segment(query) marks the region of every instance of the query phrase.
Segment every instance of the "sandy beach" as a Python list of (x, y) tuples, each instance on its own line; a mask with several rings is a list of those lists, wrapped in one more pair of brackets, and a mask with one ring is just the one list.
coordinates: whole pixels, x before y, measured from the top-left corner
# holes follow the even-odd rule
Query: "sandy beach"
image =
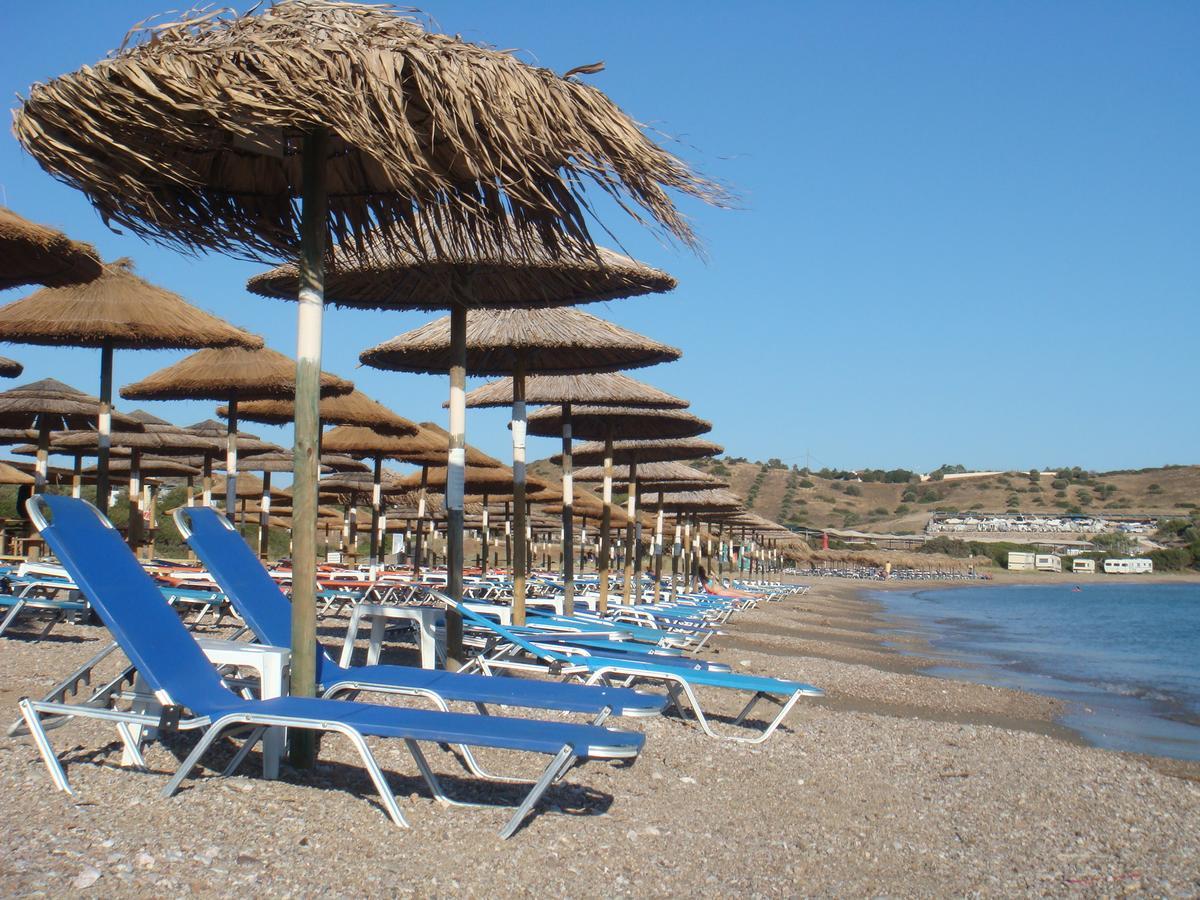
[[(326, 739), (319, 769), (270, 782), (250, 776), (257, 754), (239, 777), (214, 777), (230, 750), (224, 749), (171, 801), (157, 795), (191, 738), (149, 749), (150, 774), (122, 771), (114, 732), (75, 723), (51, 733), (79, 797), (55, 793), (28, 738), (0, 740), (0, 818), (6, 837), (0, 872), (8, 894), (221, 894), (248, 889), (271, 895), (309, 893), (384, 895), (490, 894), (612, 896), (863, 894), (1193, 894), (1200, 890), (1200, 766), (1091, 749), (1054, 721), (1059, 705), (1050, 698), (920, 675), (926, 657), (900, 654), (879, 631), (878, 609), (854, 585), (817, 580), (811, 593), (740, 614), (711, 653), (739, 670), (807, 680), (826, 688), (827, 698), (801, 706), (766, 745), (754, 747), (710, 740), (676, 717), (631, 724), (647, 734), (646, 749), (632, 768), (593, 764), (576, 770), (548, 796), (549, 804), (507, 843), (495, 837), (507, 814), (501, 809), (444, 809), (428, 798), (401, 746), (374, 742), (412, 828), (401, 831), (385, 818), (349, 746)], [(48, 641), (5, 640), (0, 708), (13, 717), (18, 696), (42, 694), (63, 673), (101, 647), (101, 628), (60, 627)], [(515, 793), (470, 781), (450, 754), (430, 748), (431, 762), (451, 789), (483, 803), (511, 802)], [(532, 763), (496, 752), (484, 757), (507, 773), (533, 773)], [(736, 700), (708, 691), (712, 707), (732, 715)], [(326, 619), (322, 635), (332, 639), (345, 622)], [(412, 660), (402, 648), (392, 659)]]

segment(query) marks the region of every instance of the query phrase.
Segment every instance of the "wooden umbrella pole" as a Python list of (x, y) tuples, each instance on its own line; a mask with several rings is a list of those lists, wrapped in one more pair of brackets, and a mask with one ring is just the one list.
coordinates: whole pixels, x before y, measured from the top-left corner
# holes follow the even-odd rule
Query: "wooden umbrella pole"
[[(226, 492), (225, 505), (226, 515), (232, 523), (235, 517), (237, 498), (236, 484), (237, 476), (237, 460), (238, 400), (236, 393), (230, 397), (228, 405), (226, 445)], [(320, 348), (318, 343), (318, 360)]]
[(110, 458), (113, 367), (113, 347), (110, 340), (104, 339), (101, 348), (100, 402), (98, 413), (98, 444), (96, 505), (101, 514), (107, 516), (109, 503), (110, 485), (109, 462)]
[(369, 557), (370, 575), (371, 581), (375, 580), (380, 562), (379, 549), (379, 527), (382, 510), (382, 454), (376, 453), (374, 459), (372, 495), (371, 534)]
[(656, 523), (652, 553), (654, 560), (654, 592), (653, 603), (659, 603), (661, 596), (662, 561), (663, 545), (663, 534), (664, 514), (662, 504), (662, 496), (660, 492), (658, 499), (656, 513)]
[(512, 527), (509, 501), (505, 501), (504, 506), (505, 552), (505, 565), (511, 572), (512, 564)]
[(512, 380), (513, 390), (511, 427), (513, 451), (513, 477), (514, 545), (512, 623), (517, 626), (525, 625), (525, 599), (527, 562), (526, 513), (526, 454), (525, 354), (523, 350), (517, 350)]
[[(451, 310), (451, 342), (449, 442), (446, 492), (447, 536), (447, 563), (448, 591), (451, 598), (458, 602), (462, 601), (464, 496), (465, 480), (465, 400), (467, 307), (461, 303), (455, 303)], [(462, 643), (463, 629), (461, 616), (454, 610), (446, 610), (446, 637), (447, 669), (456, 670), (465, 663)]]
[(50, 423), (47, 415), (38, 415), (38, 439), (36, 455), (34, 492), (39, 494), (46, 492), (48, 476), (48, 455), (50, 428)]
[(627, 606), (632, 604), (634, 549), (634, 543), (636, 536), (637, 461), (634, 453), (629, 462), (626, 537), (624, 564), (622, 603)]
[(186, 479), (186, 496), (185, 505), (190, 508), (195, 506), (195, 490), (194, 477), (190, 475)]
[(583, 516), (581, 521), (580, 542), (580, 552), (579, 565), (581, 574), (585, 570), (586, 566), (587, 519), (587, 517)]
[(683, 517), (683, 538), (682, 549), (683, 553), (681, 579), (683, 593), (690, 593), (692, 589), (692, 573), (693, 555), (692, 526), (691, 517), (684, 512)]
[(609, 558), (611, 542), (611, 513), (613, 466), (613, 437), (612, 430), (610, 426), (606, 431), (603, 470), (603, 506), (601, 519), (600, 550), (598, 562), (599, 590), (598, 611), (603, 614), (607, 611), (608, 591)]
[(488, 496), (486, 493), (482, 495), (483, 503), (481, 529), (481, 574), (485, 576), (488, 575), (490, 534), (490, 526), (488, 502)]
[[(304, 137), (302, 168), (302, 209), (299, 275), (296, 380), (294, 411), (294, 467), (292, 531), (293, 539), (293, 563), (290, 692), (293, 696), (310, 697), (316, 694), (316, 530), (319, 464), (319, 408), (324, 296), (324, 261), (328, 214), (326, 172), (329, 132), (318, 127)], [(316, 747), (313, 732), (294, 728), (290, 735), (290, 756), (292, 765), (306, 770), (314, 765)]]
[(205, 452), (204, 457), (202, 481), (202, 505), (206, 507), (212, 507), (212, 467), (213, 459), (211, 454)]
[(78, 455), (74, 457), (72, 477), (72, 497), (76, 499), (81, 498), (82, 476), (82, 456)]
[(270, 494), (271, 486), (271, 471), (264, 471), (262, 479), (263, 486), (260, 501), (259, 524), (259, 555), (265, 561), (269, 555), (269, 535), (270, 531), (269, 524), (271, 498)]
[(140, 544), (141, 532), (141, 519), (140, 502), (141, 498), (140, 453), (139, 449), (133, 449), (131, 455), (129, 485), (127, 535), (127, 543), (136, 555)]
[(347, 508), (347, 547), (350, 557), (356, 561), (358, 550), (358, 513), (357, 492), (351, 491), (349, 497), (349, 504)]
[(674, 522), (672, 554), (671, 569), (671, 581), (670, 600), (673, 602), (676, 598), (678, 591), (678, 575), (681, 552), (680, 539), (680, 532), (679, 513), (676, 513)]
[(574, 615), (574, 580), (573, 487), (572, 428), (571, 421), (572, 407), (570, 403), (562, 403), (562, 466), (563, 470), (562, 481), (563, 502), (562, 517), (563, 537), (562, 541), (563, 551), (562, 566), (564, 582), (564, 611), (566, 616)]
[(413, 535), (412, 550), (412, 563), (413, 575), (419, 578), (421, 565), (422, 539), (422, 533), (426, 511), (426, 506), (428, 475), (428, 466), (422, 464), (420, 486), (418, 496), (418, 503), (416, 525)]
[(718, 540), (717, 555), (717, 568), (718, 582), (723, 577), (724, 565), (724, 547), (723, 524), (718, 520), (717, 527), (717, 536)]

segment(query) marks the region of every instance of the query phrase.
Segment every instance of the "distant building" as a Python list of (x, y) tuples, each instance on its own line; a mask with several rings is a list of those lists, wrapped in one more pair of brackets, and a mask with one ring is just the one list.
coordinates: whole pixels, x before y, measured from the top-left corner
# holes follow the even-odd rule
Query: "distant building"
[(1105, 559), (1103, 565), (1105, 574), (1149, 574), (1153, 572), (1153, 561), (1149, 559), (1137, 558), (1126, 558), (1122, 559)]
[(1062, 570), (1061, 557), (1054, 554), (1037, 554), (1035, 558), (1035, 567), (1037, 571), (1053, 572), (1060, 573)]
[(1078, 574), (1094, 574), (1096, 571), (1096, 564), (1094, 559), (1077, 559), (1072, 560), (1072, 572)]
[(1007, 568), (1011, 571), (1033, 571), (1035, 567), (1036, 554), (1029, 552), (1009, 552), (1007, 558)]

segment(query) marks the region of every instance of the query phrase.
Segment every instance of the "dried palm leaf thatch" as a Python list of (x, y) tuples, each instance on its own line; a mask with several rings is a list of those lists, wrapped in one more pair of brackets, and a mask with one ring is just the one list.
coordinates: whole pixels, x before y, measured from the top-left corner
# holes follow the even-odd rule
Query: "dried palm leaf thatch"
[[(519, 355), (523, 355), (527, 372), (579, 373), (634, 368), (679, 359), (681, 351), (575, 309), (556, 308), (532, 310), (472, 310), (467, 314), (466, 369), (469, 375), (499, 375), (513, 372)], [(452, 364), (450, 319), (448, 315), (360, 353), (360, 362), (373, 367), (399, 371), (433, 373), (447, 371)]]
[[(644, 440), (691, 437), (710, 431), (712, 427), (710, 423), (682, 410), (632, 408), (628, 407), (579, 405), (572, 407), (570, 420), (573, 433), (583, 439), (599, 440), (610, 434), (615, 440)], [(557, 406), (548, 406), (531, 413), (528, 418), (528, 434), (554, 438), (561, 433), (564, 422), (563, 409)]]
[[(212, 453), (225, 454), (227, 446), (227, 442), (230, 436), (225, 425), (210, 419), (182, 428), (183, 432), (208, 439), (212, 446)], [(284, 448), (272, 443), (261, 440), (257, 436), (244, 432), (238, 432), (235, 436), (238, 456), (249, 456), (279, 454), (285, 453)]]
[[(46, 422), (53, 431), (95, 428), (101, 401), (54, 379), (43, 379), (39, 381), (15, 387), (0, 393), (0, 425), (6, 428), (29, 429), (37, 427), (40, 420)], [(114, 431), (142, 431), (142, 426), (130, 417), (113, 411), (112, 424)]]
[(37, 429), (31, 428), (9, 428), (0, 428), (0, 445), (11, 445), (35, 442), (38, 438), (38, 433)]
[[(728, 483), (699, 470), (675, 461), (660, 461), (638, 464), (636, 471), (636, 478), (640, 489), (643, 493), (653, 491), (694, 491), (729, 487)], [(604, 475), (602, 466), (593, 466), (575, 470), (573, 477), (575, 481), (586, 483), (603, 482)], [(629, 481), (630, 469), (627, 464), (614, 468), (613, 477), (615, 482), (625, 483)]]
[[(244, 472), (238, 471), (235, 482), (237, 498), (247, 500), (260, 498), (263, 494), (264, 484), (259, 478)], [(227, 497), (227, 475), (213, 475), (213, 496), (223, 498)]]
[[(252, 455), (243, 461), (239, 459), (239, 470), (258, 472), (292, 472), (294, 468), (294, 451), (281, 449), (276, 452)], [(319, 465), (321, 473), (344, 472), (344, 471), (363, 472), (368, 471), (368, 467), (363, 463), (348, 456), (335, 453), (321, 453)]]
[[(201, 476), (201, 469), (178, 460), (143, 456), (139, 461), (139, 472), (142, 477), (176, 477), (183, 478)], [(132, 458), (111, 458), (109, 464), (110, 473), (116, 475), (129, 475), (132, 470)], [(83, 469), (84, 477), (95, 478), (98, 473), (98, 467), (93, 465)]]
[(744, 509), (744, 504), (736, 495), (724, 490), (661, 493), (651, 493), (643, 496), (643, 503), (650, 507), (661, 503), (665, 510), (709, 513), (728, 512), (737, 512)]
[[(513, 471), (506, 467), (493, 468), (473, 467), (467, 464), (464, 492), (472, 494), (487, 494), (492, 497), (511, 495), (513, 485)], [(447, 467), (429, 467), (426, 474), (428, 488), (443, 492), (447, 483)], [(534, 478), (528, 478), (526, 485), (527, 496), (553, 491), (549, 485)], [(413, 473), (403, 477), (401, 482), (407, 490), (414, 490), (421, 486), (421, 473)]]
[[(622, 298), (672, 290), (677, 283), (670, 275), (600, 246), (594, 253), (555, 254), (534, 242), (526, 253), (509, 246), (501, 249), (483, 248), (474, 255), (439, 251), (425, 232), (421, 234), (428, 248), (420, 255), (388, 248), (377, 241), (364, 244), (364, 256), (334, 246), (327, 258), (324, 284), (326, 301), (338, 306), (368, 309), (406, 309), (443, 310), (461, 302), (472, 308), (543, 308)], [(246, 284), (249, 291), (265, 296), (294, 300), (298, 292), (298, 265), (289, 263), (251, 278)], [(502, 233), (509, 244), (513, 241), (511, 225)]]
[[(618, 372), (567, 375), (547, 374), (528, 376), (525, 382), (525, 398), (528, 405), (543, 405), (569, 403), (592, 404), (613, 404), (628, 407), (667, 408), (683, 409), (689, 407), (689, 402)], [(470, 408), (507, 407), (512, 405), (513, 389), (512, 379), (506, 377), (483, 385), (466, 394), (466, 406)]]
[[(321, 397), (319, 405), (319, 419), (324, 424), (362, 426), (383, 434), (399, 436), (415, 436), (419, 430), (417, 426), (356, 389), (346, 394)], [(279, 399), (249, 401), (238, 405), (238, 417), (243, 420), (268, 424), (285, 425), (294, 422), (295, 403), (292, 397)], [(220, 406), (217, 410), (218, 417), (228, 418), (228, 406)]]
[[(250, 400), (293, 397), (295, 390), (296, 362), (271, 348), (264, 347), (256, 350), (233, 348), (199, 350), (173, 365), (160, 370), (140, 381), (123, 387), (120, 392), (123, 398), (142, 400), (167, 400), (192, 399), (226, 401), (233, 397)], [(321, 373), (322, 395), (348, 393), (354, 388), (351, 382), (328, 373)]]
[(382, 434), (370, 428), (353, 426), (339, 426), (328, 431), (322, 437), (322, 450), (355, 456), (373, 457), (377, 454), (384, 458), (417, 463), (444, 460), (446, 455), (445, 441), (427, 430), (417, 427), (414, 434), (406, 436), (398, 436)]
[(9, 463), (0, 462), (0, 484), (9, 485), (32, 485), (36, 482), (33, 476), (22, 471)]
[(63, 285), (87, 281), (101, 275), (101, 263), (95, 250), (89, 245), (73, 241), (57, 230), (27, 220), (6, 207), (0, 206), (0, 290), (31, 284)]
[[(368, 497), (372, 494), (374, 485), (373, 472), (346, 472), (333, 474), (322, 478), (319, 483), (319, 489), (322, 494), (337, 494), (348, 499), (355, 495), (361, 500), (364, 495)], [(411, 489), (403, 483), (403, 476), (386, 469), (381, 472), (380, 488), (384, 495), (405, 494)]]
[(0, 377), (14, 378), (20, 376), (24, 370), (24, 366), (20, 362), (4, 357), (0, 357)]
[(553, 249), (566, 244), (589, 246), (582, 188), (587, 179), (615, 197), (637, 219), (651, 221), (689, 245), (695, 236), (667, 193), (672, 189), (716, 203), (726, 203), (726, 193), (655, 143), (602, 92), (577, 80), (527, 65), (504, 53), (424, 30), (417, 22), (378, 5), (318, 0), (283, 0), (255, 14), (202, 13), (133, 34), (120, 51), (96, 64), (33, 87), (14, 119), (17, 138), (49, 173), (84, 192), (103, 215), (143, 236), (191, 249), (207, 248), (273, 259), (294, 257), (299, 246), (300, 138), (317, 127), (330, 131), (328, 232), (340, 243), (359, 243), (366, 231), (417, 256), (428, 251), (422, 235), (433, 235), (437, 254), (492, 244), (509, 224)]
[[(188, 433), (164, 420), (142, 410), (136, 410), (128, 415), (131, 420), (142, 426), (142, 430), (137, 432), (114, 432), (111, 438), (113, 447), (120, 447), (160, 456), (190, 456), (212, 454), (215, 442), (211, 439)], [(51, 434), (51, 444), (54, 452), (63, 452), (75, 455), (93, 455), (99, 452), (99, 432), (82, 430)]]
[(132, 260), (122, 259), (106, 264), (98, 277), (83, 283), (44, 288), (0, 308), (0, 340), (29, 344), (91, 346), (108, 344), (117, 349), (183, 349), (236, 346), (254, 349), (264, 346), (261, 337), (239, 329), (185, 301), (180, 295), (149, 283), (134, 273)]
[[(614, 464), (627, 464), (636, 459), (639, 464), (661, 461), (700, 459), (718, 455), (725, 451), (722, 446), (705, 439), (693, 438), (641, 440), (616, 440), (613, 445)], [(578, 445), (573, 450), (573, 463), (581, 466), (603, 464), (605, 448), (603, 442), (591, 442)], [(561, 464), (561, 454), (550, 457), (552, 463)]]
[[(435, 423), (426, 421), (419, 423), (422, 430), (431, 434), (441, 443), (441, 449), (435, 455), (427, 460), (408, 459), (418, 465), (444, 465), (449, 444), (449, 433)], [(490, 468), (506, 468), (502, 462), (470, 445), (466, 445), (465, 463), (467, 467)]]

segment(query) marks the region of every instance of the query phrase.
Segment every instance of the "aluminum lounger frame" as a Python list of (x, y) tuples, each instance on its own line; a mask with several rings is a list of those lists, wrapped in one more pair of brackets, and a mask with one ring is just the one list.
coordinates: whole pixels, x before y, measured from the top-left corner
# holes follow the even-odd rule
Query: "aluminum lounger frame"
[[(588, 684), (611, 684), (621, 678), (625, 687), (639, 680), (658, 682), (664, 685), (681, 716), (686, 718), (685, 699), (703, 732), (711, 737), (751, 744), (763, 743), (776, 731), (786, 716), (801, 698), (823, 696), (823, 691), (808, 684), (745, 676), (726, 672), (703, 672), (646, 663), (638, 665), (608, 658), (588, 656), (577, 652), (553, 651), (530, 642), (504, 627), (482, 617), (441, 592), (430, 590), (430, 594), (451, 608), (456, 608), (464, 618), (495, 631), (499, 639), (494, 649), (495, 655), (481, 653), (468, 662), (465, 668), (476, 667), (487, 673), (507, 668), (525, 671), (538, 671), (569, 678), (578, 678)], [(696, 693), (694, 682), (727, 689), (750, 691), (753, 696), (732, 722), (741, 726), (758, 702), (765, 699), (780, 705), (780, 711), (761, 731), (752, 736), (719, 733), (713, 729)], [(514, 658), (522, 651), (544, 662), (538, 664)]]
[[(663, 697), (639, 694), (636, 700), (628, 695), (597, 699), (587, 709), (573, 708), (537, 701), (526, 691), (517, 690), (485, 698), (477, 691), (447, 693), (432, 686), (414, 683), (417, 677), (424, 677), (429, 671), (405, 667), (341, 666), (325, 655), (323, 648), (318, 645), (318, 678), (322, 698), (352, 698), (361, 692), (392, 694), (426, 699), (442, 712), (450, 712), (449, 701), (469, 702), (481, 715), (491, 715), (487, 704), (566, 712), (585, 712), (592, 716), (591, 725), (599, 726), (615, 713), (624, 717), (658, 716), (664, 706)], [(241, 615), (260, 640), (270, 643), (280, 643), (289, 638), (278, 621), (279, 612), (287, 612), (286, 602), (275, 583), (225, 517), (202, 508), (183, 508), (174, 511), (174, 519), (181, 534), (217, 581), (235, 610), (242, 604)], [(491, 773), (479, 761), (468, 745), (458, 745), (463, 763), (472, 774), (485, 779), (507, 782), (523, 782), (529, 780)], [(412, 681), (406, 683), (394, 677), (390, 682), (370, 677), (373, 672), (384, 671), (394, 676), (407, 674)], [(239, 579), (236, 570), (224, 567), (238, 565), (253, 567)], [(225, 547), (209, 545), (226, 539), (230, 538)], [(258, 577), (260, 584), (247, 583), (245, 579)], [(271, 609), (269, 603), (279, 603), (282, 609)], [(462, 683), (472, 682), (479, 676), (469, 676)], [(615, 709), (612, 700), (625, 701)]]
[[(282, 698), (264, 701), (245, 700), (229, 691), (171, 608), (160, 600), (162, 596), (107, 520), (87, 501), (37, 494), (26, 503), (33, 522), (71, 574), (164, 708), (162, 716), (95, 706), (21, 699), (21, 714), (57, 789), (75, 794), (48, 739), (42, 716), (93, 719), (113, 722), (136, 764), (144, 768), (139, 731), (148, 727), (184, 730), (206, 729), (199, 742), (163, 789), (163, 797), (171, 797), (216, 740), (250, 727), (250, 734), (224, 771), (233, 772), (269, 727), (284, 727), (342, 734), (355, 746), (390, 818), (403, 828), (408, 826), (384, 774), (366, 742), (366, 735), (401, 738), (435, 799), (444, 804), (471, 805), (449, 798), (419, 748), (417, 741), (460, 743), (471, 739), (475, 744), (551, 755), (550, 762), (500, 832), (505, 839), (514, 833), (547, 789), (584, 758), (635, 759), (643, 742), (642, 736), (590, 727), (387, 707), (313, 698)], [(100, 529), (78, 540), (60, 532), (63, 527)], [(583, 748), (547, 735), (551, 733), (585, 739)], [(167, 690), (167, 681), (181, 692), (176, 698)], [(183, 717), (183, 708), (191, 708), (196, 714)], [(526, 733), (532, 728), (540, 732), (535, 738)]]

